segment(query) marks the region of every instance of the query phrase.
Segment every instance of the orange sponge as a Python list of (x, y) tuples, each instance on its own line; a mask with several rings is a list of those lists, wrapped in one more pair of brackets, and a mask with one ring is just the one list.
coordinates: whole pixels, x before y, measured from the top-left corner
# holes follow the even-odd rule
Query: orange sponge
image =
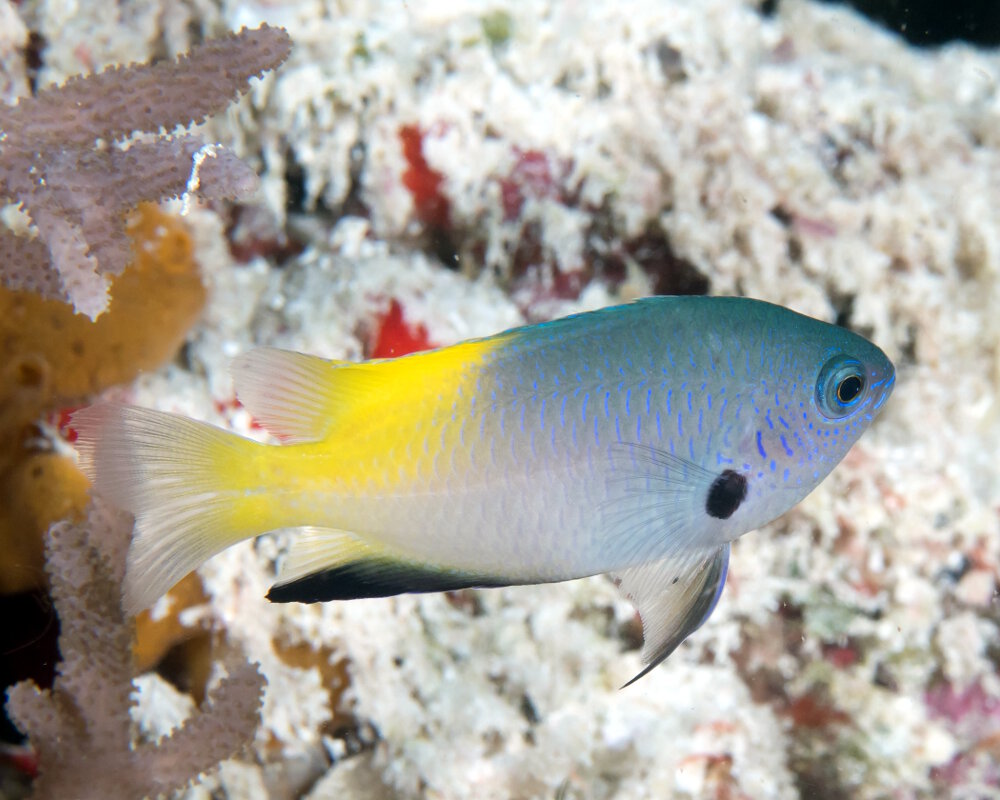
[(0, 592), (11, 592), (42, 585), (42, 534), (52, 522), (82, 509), (86, 502), (86, 481), (68, 458), (38, 450), (31, 440), (38, 437), (32, 426), (48, 412), (84, 402), (110, 386), (132, 381), (141, 371), (155, 369), (174, 354), (203, 307), (206, 295), (194, 256), (193, 240), (183, 220), (147, 203), (138, 208), (128, 223), (134, 251), (133, 263), (113, 281), (110, 310), (95, 321), (74, 313), (69, 305), (28, 293), (0, 288)]
[[(30, 373), (37, 389), (32, 418), (61, 404), (78, 402), (115, 384), (130, 382), (142, 371), (156, 368), (175, 352), (203, 306), (206, 294), (193, 253), (193, 243), (184, 221), (166, 213), (153, 204), (139, 206), (129, 223), (134, 253), (132, 265), (113, 281), (110, 310), (95, 321), (74, 313), (69, 305), (25, 292), (0, 290), (0, 362)], [(0, 386), (0, 409), (9, 401), (7, 388)]]

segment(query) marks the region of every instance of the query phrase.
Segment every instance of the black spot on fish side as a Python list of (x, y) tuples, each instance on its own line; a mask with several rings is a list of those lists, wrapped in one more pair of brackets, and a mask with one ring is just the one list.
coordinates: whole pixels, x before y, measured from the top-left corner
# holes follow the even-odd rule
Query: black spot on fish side
[(741, 505), (747, 494), (747, 480), (745, 476), (733, 470), (727, 469), (722, 472), (713, 482), (708, 492), (706, 500), (706, 511), (710, 516), (721, 519), (728, 519)]

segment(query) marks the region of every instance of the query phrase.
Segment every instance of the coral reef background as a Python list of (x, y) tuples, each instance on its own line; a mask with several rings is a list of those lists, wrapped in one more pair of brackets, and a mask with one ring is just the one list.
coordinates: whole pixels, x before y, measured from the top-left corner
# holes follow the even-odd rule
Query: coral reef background
[[(261, 193), (239, 204), (194, 203), (184, 220), (209, 293), (177, 359), (111, 391), (120, 399), (188, 414), (260, 436), (232, 395), (227, 360), (255, 344), (273, 344), (340, 358), (388, 355), (655, 292), (740, 293), (771, 300), (860, 331), (881, 345), (898, 365), (898, 387), (884, 415), (834, 474), (797, 509), (735, 545), (728, 588), (713, 619), (662, 666), (625, 692), (617, 688), (639, 669), (635, 617), (607, 580), (310, 606), (270, 606), (263, 597), (288, 538), (282, 532), (221, 554), (139, 622), (137, 726), (163, 733), (191, 714), (209, 682), (204, 653), (218, 639), (257, 662), (268, 683), (253, 746), (186, 791), (192, 797), (564, 797), (980, 797), (1000, 783), (1000, 467), (1000, 217), (1000, 54), (960, 44), (920, 51), (843, 8), (796, 0), (763, 5), (738, 0), (454, 2), (122, 2), (112, 7), (0, 0), (0, 92), (5, 100), (105, 65), (167, 58), (211, 37), (263, 22), (286, 27), (295, 45), (286, 65), (196, 132), (226, 146), (259, 171)], [(35, 392), (34, 371), (18, 385)]]

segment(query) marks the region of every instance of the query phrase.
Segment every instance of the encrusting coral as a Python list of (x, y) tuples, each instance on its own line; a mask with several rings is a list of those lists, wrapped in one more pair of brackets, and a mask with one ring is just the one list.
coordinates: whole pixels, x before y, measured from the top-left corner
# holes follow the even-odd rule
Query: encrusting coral
[[(244, 195), (256, 185), (256, 175), (234, 155), (189, 135), (157, 136), (162, 131), (197, 124), (247, 90), (249, 79), (280, 65), (290, 53), (290, 39), (282, 29), (264, 25), (203, 44), (173, 62), (112, 68), (94, 76), (74, 77), (61, 86), (45, 89), (13, 106), (0, 107), (0, 201), (19, 203), (37, 230), (35, 238), (0, 225), (0, 283), (71, 303), (77, 311), (94, 319), (107, 309), (109, 276), (121, 273), (131, 258), (125, 230), (127, 212), (143, 200), (157, 200), (196, 193), (206, 199)], [(153, 137), (134, 136), (140, 131)]]
[(207, 704), (158, 744), (134, 741), (134, 727), (130, 714), (133, 690), (132, 678), (131, 627), (120, 606), (121, 583), (132, 525), (131, 518), (94, 499), (84, 523), (60, 522), (50, 528), (46, 547), (47, 569), (61, 628), (59, 643), (62, 658), (52, 690), (41, 690), (31, 681), (20, 682), (8, 691), (7, 711), (18, 727), (27, 733), (39, 759), (39, 774), (33, 786), (34, 799), (138, 798), (172, 791), (234, 753), (254, 737), (264, 679), (254, 664), (235, 659), (226, 665), (228, 674), (210, 691)]

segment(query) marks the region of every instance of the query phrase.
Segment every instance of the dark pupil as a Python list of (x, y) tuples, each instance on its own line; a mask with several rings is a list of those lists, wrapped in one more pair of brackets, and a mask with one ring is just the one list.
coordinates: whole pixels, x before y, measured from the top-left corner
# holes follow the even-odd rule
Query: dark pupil
[(837, 388), (837, 397), (840, 402), (845, 404), (851, 402), (860, 393), (862, 386), (862, 380), (857, 376), (850, 376), (841, 381)]

